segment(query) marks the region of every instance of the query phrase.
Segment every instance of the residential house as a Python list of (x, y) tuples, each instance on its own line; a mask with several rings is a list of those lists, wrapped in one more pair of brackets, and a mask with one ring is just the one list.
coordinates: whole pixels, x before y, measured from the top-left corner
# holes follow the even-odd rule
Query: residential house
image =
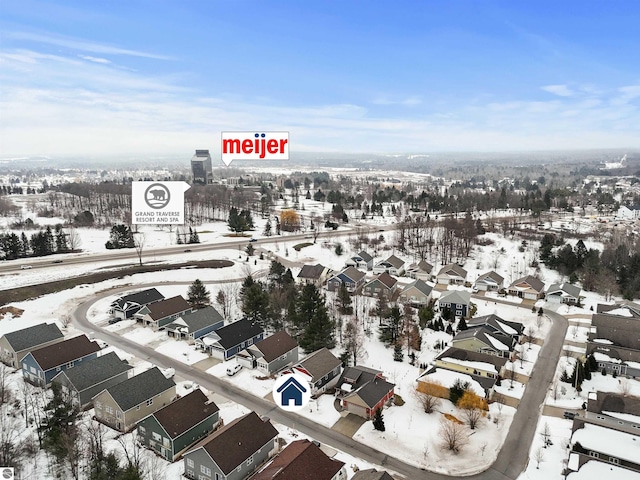
[(72, 405), (80, 409), (87, 409), (92, 407), (92, 398), (103, 390), (128, 379), (130, 373), (133, 367), (125, 361), (120, 359), (115, 352), (110, 352), (102, 356), (90, 359), (59, 373), (53, 377), (52, 382), (60, 384), (62, 391), (70, 400)]
[(580, 301), (581, 288), (568, 283), (561, 283), (559, 284), (552, 284), (548, 289), (545, 296), (545, 300), (548, 302), (558, 304), (562, 303), (572, 305), (577, 305)]
[(514, 344), (505, 343), (505, 337), (498, 338), (490, 329), (484, 326), (480, 327), (461, 331), (456, 334), (451, 341), (451, 345), (456, 348), (488, 354), (506, 358), (511, 358), (514, 348)]
[(149, 289), (127, 295), (120, 298), (113, 302), (110, 307), (109, 313), (116, 318), (125, 319), (131, 318), (136, 313), (144, 306), (153, 303), (164, 300), (164, 296), (158, 292), (156, 288)]
[(508, 360), (507, 358), (490, 355), (484, 353), (466, 350), (458, 348), (450, 347), (435, 357), (434, 361), (437, 368), (440, 368), (465, 373), (471, 375), (495, 379), (502, 375), (504, 367)]
[(436, 281), (438, 284), (453, 285), (462, 285), (465, 283), (467, 275), (467, 271), (459, 265), (454, 263), (455, 264), (449, 264), (442, 267), (436, 276)]
[(392, 299), (397, 287), (397, 280), (386, 272), (384, 272), (365, 284), (362, 290), (363, 295), (391, 300)]
[(474, 288), (480, 291), (497, 291), (501, 290), (504, 286), (504, 278), (500, 275), (494, 271), (490, 271), (479, 276), (474, 283)]
[(631, 205), (629, 206), (625, 205), (621, 205), (618, 210), (617, 215), (618, 218), (629, 220), (635, 220), (640, 219), (640, 205)]
[(405, 262), (399, 258), (392, 254), (391, 256), (375, 265), (373, 268), (373, 273), (376, 274), (387, 273), (391, 275), (402, 276), (405, 271)]
[(393, 399), (395, 385), (391, 383), (387, 382), (381, 371), (362, 366), (346, 367), (338, 383), (340, 391), (342, 395), (341, 405), (349, 412), (357, 415), (366, 419), (371, 419), (374, 415), (377, 409), (381, 409)]
[(176, 396), (176, 389), (175, 382), (164, 375), (156, 366), (146, 371), (108, 388), (93, 397), (95, 416), (97, 420), (121, 432), (126, 432), (135, 426), (136, 422), (153, 413), (174, 400)]
[(142, 307), (135, 315), (137, 322), (141, 322), (146, 326), (150, 326), (155, 330), (168, 324), (173, 322), (183, 315), (192, 311), (192, 308), (182, 296), (174, 296)]
[(28, 354), (24, 356), (21, 362), (23, 375), (24, 379), (33, 384), (44, 387), (50, 384), (53, 377), (62, 371), (70, 368), (82, 362), (96, 357), (100, 347), (97, 343), (89, 340), (85, 335), (81, 335), (37, 349), (31, 350)]
[(158, 453), (162, 457), (171, 462), (175, 461), (184, 452), (204, 437), (215, 430), (220, 423), (219, 408), (213, 401), (209, 401), (205, 394), (199, 388), (165, 406), (141, 420), (137, 424), (137, 438), (142, 444)]
[[(569, 462), (570, 470), (577, 470), (588, 462), (595, 461), (602, 462), (636, 472), (640, 473), (640, 455), (638, 455), (638, 443), (640, 439), (640, 431), (630, 432), (616, 430), (600, 425), (586, 422), (580, 417), (574, 421), (570, 443), (571, 453), (575, 460)], [(604, 478), (616, 478), (607, 474)]]
[(244, 480), (278, 451), (278, 433), (267, 418), (261, 419), (254, 411), (233, 421), (202, 440), (191, 449), (183, 455), (184, 465), (184, 476), (189, 479), (232, 480)]
[(336, 385), (342, 368), (342, 362), (337, 358), (325, 347), (310, 354), (301, 361), (295, 364), (291, 370), (294, 373), (299, 373), (306, 376), (311, 386), (311, 391), (313, 397), (323, 393), (328, 389)]
[(286, 331), (281, 330), (266, 338), (257, 342), (238, 354), (238, 362), (250, 368), (256, 368), (265, 375), (272, 375), (283, 369), (292, 365), (298, 361), (298, 344)]
[(351, 266), (346, 268), (341, 272), (331, 277), (326, 284), (329, 291), (338, 291), (343, 283), (346, 287), (347, 291), (353, 293), (363, 285), (365, 281), (365, 273)]
[(470, 292), (463, 290), (453, 290), (449, 291), (446, 291), (442, 293), (438, 300), (438, 308), (441, 313), (445, 308), (449, 308), (454, 316), (468, 318), (471, 314), (471, 296)]
[(495, 314), (488, 315), (477, 317), (473, 317), (466, 322), (468, 330), (469, 329), (484, 327), (488, 328), (497, 338), (505, 337), (504, 343), (518, 343), (524, 331), (524, 326), (521, 322), (507, 321)]
[(237, 321), (216, 330), (196, 340), (196, 345), (200, 348), (208, 352), (211, 356), (225, 361), (230, 359), (243, 350), (264, 338), (264, 331), (262, 327), (246, 318)]
[(402, 303), (406, 303), (417, 306), (426, 306), (431, 302), (432, 287), (420, 279), (416, 279), (402, 289), (399, 298)]
[(324, 266), (320, 264), (314, 265), (304, 265), (299, 273), (297, 277), (298, 282), (302, 284), (313, 284), (319, 287), (323, 285), (326, 281), (331, 271), (329, 268)]
[(596, 308), (596, 312), (600, 314), (605, 313), (613, 315), (625, 316), (630, 317), (640, 318), (640, 304), (625, 300), (621, 300), (623, 301), (618, 301), (611, 305), (607, 304), (598, 304)]
[(422, 260), (416, 264), (412, 264), (407, 268), (406, 275), (413, 279), (417, 279), (425, 281), (431, 281), (433, 277), (433, 266), (424, 260)]
[(542, 298), (544, 295), (544, 283), (539, 279), (530, 275), (515, 280), (508, 288), (508, 294), (527, 300), (536, 300)]
[(329, 457), (314, 443), (306, 439), (294, 441), (274, 457), (272, 461), (255, 474), (251, 476), (249, 480), (346, 480), (347, 476), (344, 462)]
[(358, 269), (363, 269), (368, 271), (372, 270), (373, 266), (373, 257), (366, 252), (362, 251), (357, 254), (351, 257), (345, 262), (346, 267), (352, 266)]
[(207, 306), (201, 309), (184, 313), (171, 323), (166, 325), (165, 328), (169, 336), (175, 337), (179, 339), (185, 339), (191, 344), (203, 336), (224, 326), (224, 319), (218, 311), (213, 306)]
[(607, 373), (632, 377), (640, 377), (640, 326), (640, 317), (635, 314), (635, 304), (628, 301), (628, 305), (618, 304), (609, 309), (610, 306), (598, 305), (597, 311), (607, 311), (607, 313), (599, 313), (592, 315), (592, 322), (587, 344), (586, 354), (593, 354), (598, 363), (599, 371), (604, 369)]
[(365, 470), (360, 470), (356, 472), (352, 478), (352, 480), (394, 480), (392, 476), (388, 472), (384, 471), (378, 471), (375, 469), (367, 469)]
[(21, 361), (28, 352), (32, 350), (54, 344), (64, 340), (64, 336), (56, 324), (43, 323), (12, 332), (6, 333), (0, 337), (0, 360), (4, 363), (14, 368), (20, 368)]

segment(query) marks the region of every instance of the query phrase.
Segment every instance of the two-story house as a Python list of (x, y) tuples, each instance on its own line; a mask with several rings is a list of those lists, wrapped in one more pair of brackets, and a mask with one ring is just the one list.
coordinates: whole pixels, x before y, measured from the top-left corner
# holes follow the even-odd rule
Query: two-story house
[(21, 362), (24, 357), (29, 351), (56, 343), (64, 340), (64, 336), (56, 324), (44, 323), (7, 333), (0, 337), (0, 360), (4, 363), (14, 368), (20, 368)]
[(356, 255), (354, 255), (345, 261), (345, 266), (347, 267), (351, 266), (357, 269), (361, 269), (369, 271), (373, 269), (373, 257), (365, 251), (361, 251)]
[(196, 341), (196, 345), (200, 348), (208, 352), (214, 357), (225, 361), (230, 359), (248, 347), (263, 339), (264, 337), (264, 331), (262, 327), (246, 318), (237, 321), (216, 330), (202, 337)]
[(113, 316), (122, 320), (130, 318), (144, 306), (163, 300), (164, 297), (155, 287), (123, 296), (112, 303), (108, 312)]
[(350, 266), (345, 269), (341, 272), (331, 277), (326, 284), (329, 291), (338, 291), (343, 283), (344, 284), (348, 292), (353, 293), (363, 285), (365, 281), (365, 273)]
[(449, 308), (454, 316), (468, 318), (471, 314), (471, 296), (470, 292), (463, 290), (451, 290), (442, 293), (438, 300), (438, 307), (441, 312), (446, 308)]
[(188, 312), (180, 316), (174, 321), (166, 325), (165, 329), (169, 335), (179, 339), (186, 339), (191, 345), (197, 339), (224, 326), (224, 320), (220, 313), (212, 306), (206, 306), (204, 308)]
[(295, 364), (291, 370), (294, 373), (299, 373), (305, 376), (308, 380), (311, 386), (311, 393), (315, 396), (323, 393), (328, 389), (336, 385), (342, 369), (342, 363), (328, 348), (323, 348), (310, 354), (301, 361)]
[(292, 365), (298, 361), (298, 344), (286, 331), (282, 330), (250, 346), (244, 351), (237, 355), (237, 359), (239, 363), (250, 368), (256, 368), (265, 375), (272, 375), (283, 369)]
[(370, 281), (364, 284), (362, 291), (363, 295), (368, 296), (387, 299), (388, 300), (392, 299), (397, 287), (397, 280), (387, 273), (383, 272)]
[(141, 322), (146, 326), (151, 326), (155, 331), (173, 322), (183, 315), (192, 311), (192, 308), (182, 296), (175, 296), (173, 297), (150, 304), (143, 307), (134, 315), (137, 322)]
[(422, 280), (420, 279), (416, 279), (401, 290), (399, 298), (400, 302), (417, 306), (425, 306), (430, 303), (433, 288)]
[(301, 270), (297, 276), (297, 281), (302, 284), (313, 284), (319, 287), (323, 285), (326, 281), (331, 271), (329, 268), (324, 266), (320, 264), (314, 265), (304, 265)]
[(391, 256), (375, 265), (373, 268), (373, 273), (376, 274), (387, 273), (391, 275), (402, 276), (405, 271), (405, 262), (399, 258), (392, 254)]

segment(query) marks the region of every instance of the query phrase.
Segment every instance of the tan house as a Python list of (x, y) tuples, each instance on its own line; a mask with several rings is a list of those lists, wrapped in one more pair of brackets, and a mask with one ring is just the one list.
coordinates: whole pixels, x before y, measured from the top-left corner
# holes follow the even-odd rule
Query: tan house
[(479, 352), (506, 358), (510, 358), (513, 351), (513, 345), (506, 345), (504, 337), (500, 338), (497, 337), (487, 328), (483, 326), (482, 327), (460, 331), (451, 341), (451, 345), (456, 348), (466, 350), (473, 352)]
[(414, 305), (422, 306), (427, 305), (431, 301), (432, 287), (422, 280), (418, 279), (409, 284), (401, 291), (399, 299), (403, 303), (408, 303)]
[(436, 367), (482, 377), (491, 378), (497, 378), (501, 373), (508, 359), (503, 357), (465, 350), (457, 348), (449, 348), (435, 358), (435, 363)]
[(536, 300), (542, 298), (544, 295), (545, 284), (539, 279), (530, 275), (516, 280), (508, 287), (508, 291), (509, 295), (517, 296), (526, 300)]
[(421, 260), (419, 263), (410, 265), (407, 270), (406, 275), (413, 279), (419, 279), (425, 281), (431, 281), (433, 276), (433, 266), (424, 260)]
[(143, 306), (134, 316), (137, 322), (141, 322), (146, 326), (151, 326), (154, 330), (167, 325), (175, 321), (184, 314), (192, 312), (192, 308), (182, 296), (176, 296)]
[(331, 272), (329, 268), (324, 266), (320, 264), (314, 265), (304, 265), (301, 270), (297, 276), (297, 282), (305, 285), (309, 284), (313, 284), (319, 287), (323, 285), (327, 280)]
[(494, 271), (490, 271), (479, 276), (474, 283), (474, 287), (479, 291), (498, 291), (503, 288), (504, 278), (500, 275)]
[(176, 397), (176, 387), (174, 381), (165, 377), (156, 366), (142, 373), (102, 391), (93, 398), (96, 419), (101, 422), (121, 432), (126, 432), (133, 428), (137, 422), (172, 402)]
[(64, 336), (55, 323), (50, 324), (45, 323), (4, 334), (0, 339), (0, 360), (4, 363), (14, 368), (19, 368), (22, 360), (30, 351), (60, 342), (64, 340)]
[(438, 284), (453, 284), (460, 285), (465, 283), (467, 272), (464, 268), (456, 264), (449, 264), (442, 267), (436, 276), (436, 280)]

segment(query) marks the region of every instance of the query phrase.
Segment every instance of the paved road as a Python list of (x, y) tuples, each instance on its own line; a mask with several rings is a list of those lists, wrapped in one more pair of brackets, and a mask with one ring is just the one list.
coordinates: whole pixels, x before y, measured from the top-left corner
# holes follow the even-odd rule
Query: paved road
[[(161, 354), (152, 349), (105, 330), (87, 320), (87, 311), (100, 297), (79, 305), (72, 317), (77, 327), (86, 332), (92, 332), (95, 337), (164, 368), (173, 368), (178, 375), (195, 381), (209, 390), (245, 406), (282, 424), (298, 430), (320, 441), (354, 456), (397, 472), (409, 479), (423, 480), (445, 480), (453, 477), (419, 469), (397, 459), (305, 418), (283, 411), (264, 399), (256, 397), (203, 371)], [(567, 319), (554, 312), (546, 312), (553, 324), (546, 341), (541, 350), (503, 446), (494, 464), (486, 471), (466, 478), (481, 480), (515, 480), (526, 467), (529, 460), (529, 451), (546, 394), (553, 378), (568, 326)], [(106, 296), (131, 287), (123, 287), (100, 294)]]

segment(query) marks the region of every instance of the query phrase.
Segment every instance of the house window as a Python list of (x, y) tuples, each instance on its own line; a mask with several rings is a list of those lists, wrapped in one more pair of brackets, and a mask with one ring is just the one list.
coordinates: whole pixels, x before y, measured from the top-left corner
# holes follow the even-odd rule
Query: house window
[(153, 399), (151, 399), (153, 398), (149, 399), (146, 401), (146, 405), (149, 406), (151, 406), (153, 403)]
[(598, 452), (590, 451), (589, 452), (589, 456), (595, 458), (599, 458), (599, 454)]
[(186, 463), (188, 468), (194, 468), (194, 462), (191, 458), (187, 458)]
[(95, 408), (98, 409), (102, 409), (102, 403), (98, 401), (96, 401), (95, 404)]
[(70, 361), (72, 362), (68, 362), (66, 366), (66, 368), (72, 368), (74, 365), (74, 361)]
[(106, 405), (105, 409), (108, 414), (113, 414), (114, 412), (112, 407), (108, 405)]
[(140, 434), (145, 434), (146, 432), (146, 430), (144, 426), (140, 425), (138, 428)]
[(202, 473), (208, 476), (211, 476), (211, 470), (210, 468), (203, 465), (201, 465), (200, 469), (201, 473)]
[(141, 406), (139, 405), (137, 405), (136, 408), (136, 410), (140, 410)]
[(161, 437), (158, 433), (154, 432), (152, 433), (152, 437), (155, 441), (160, 442), (161, 438)]
[(31, 366), (30, 369), (30, 370), (32, 374), (36, 374), (36, 370), (35, 367)]
[(246, 465), (249, 466), (253, 463), (254, 459), (253, 455), (249, 457), (246, 462)]
[(122, 412), (120, 410), (116, 410), (116, 417), (117, 419), (121, 419), (122, 415)]
[(280, 357), (281, 360), (285, 360), (287, 358), (287, 354), (285, 354)]
[(615, 465), (619, 465), (620, 461), (618, 458), (613, 457), (609, 457), (609, 462), (615, 464)]
[(27, 364), (25, 363), (23, 363), (23, 368), (24, 370), (28, 370), (29, 369)]

